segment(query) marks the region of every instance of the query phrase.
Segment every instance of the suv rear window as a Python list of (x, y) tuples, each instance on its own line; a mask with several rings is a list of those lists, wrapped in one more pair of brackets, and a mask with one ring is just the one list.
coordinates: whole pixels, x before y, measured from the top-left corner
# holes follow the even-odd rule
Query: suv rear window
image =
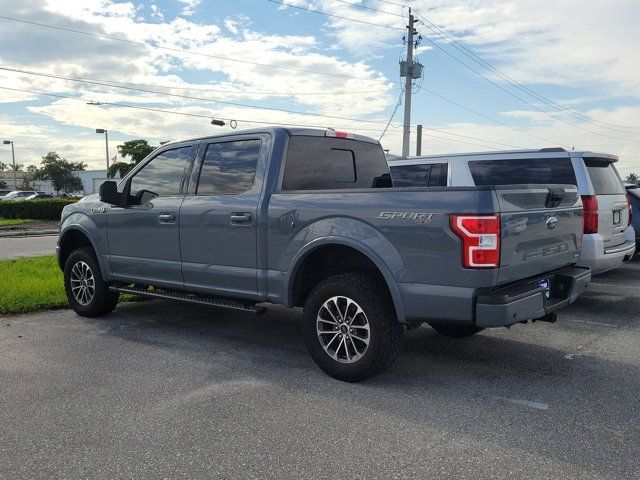
[(594, 159), (584, 159), (585, 164), (588, 172), (596, 195), (620, 194), (626, 192), (614, 169), (613, 165), (611, 162)]
[(575, 173), (570, 158), (547, 159), (535, 158), (533, 159), (521, 159), (499, 160), (473, 161), (469, 162), (469, 168), (476, 186), (526, 184), (567, 184), (576, 185)]
[(447, 185), (447, 163), (438, 163), (436, 164), (427, 164), (409, 165), (391, 166), (391, 174), (394, 187), (434, 187)]
[(382, 148), (377, 144), (345, 139), (310, 136), (290, 136), (282, 186), (282, 190), (316, 190), (339, 189), (356, 189), (377, 188), (390, 186), (388, 166)]

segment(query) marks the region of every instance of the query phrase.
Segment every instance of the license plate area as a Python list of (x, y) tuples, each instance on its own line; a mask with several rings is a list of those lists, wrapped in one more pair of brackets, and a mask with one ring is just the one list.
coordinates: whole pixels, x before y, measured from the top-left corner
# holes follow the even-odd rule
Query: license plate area
[(538, 287), (542, 287), (544, 290), (545, 296), (546, 298), (550, 298), (551, 287), (551, 283), (549, 279), (548, 278), (544, 278), (543, 279), (539, 279), (536, 283)]
[(617, 210), (613, 211), (613, 225), (616, 226), (621, 224), (621, 210)]

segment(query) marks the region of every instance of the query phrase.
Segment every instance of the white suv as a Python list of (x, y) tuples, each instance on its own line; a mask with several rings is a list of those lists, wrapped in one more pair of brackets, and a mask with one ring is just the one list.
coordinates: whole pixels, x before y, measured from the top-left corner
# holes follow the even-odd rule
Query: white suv
[(447, 186), (454, 187), (523, 184), (568, 184), (577, 185), (583, 204), (584, 242), (578, 265), (590, 267), (593, 273), (601, 273), (616, 267), (631, 259), (636, 249), (634, 229), (630, 224), (630, 204), (623, 185), (614, 165), (619, 160), (616, 156), (598, 153), (569, 151), (559, 148), (550, 149), (456, 154), (389, 159), (389, 165), (394, 187), (428, 187)]

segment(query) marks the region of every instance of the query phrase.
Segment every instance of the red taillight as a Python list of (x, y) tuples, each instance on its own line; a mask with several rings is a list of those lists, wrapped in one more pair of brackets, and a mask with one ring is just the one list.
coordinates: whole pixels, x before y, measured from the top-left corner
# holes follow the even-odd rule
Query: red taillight
[(462, 263), (465, 268), (494, 268), (499, 266), (500, 252), (500, 216), (496, 214), (494, 215), (451, 215), (451, 228), (458, 235), (462, 241), (463, 253)]
[(591, 195), (589, 196), (586, 195), (582, 196), (583, 208), (583, 234), (594, 234), (598, 232), (598, 204), (597, 197)]
[(632, 223), (632, 219), (633, 209), (630, 196), (628, 193), (626, 196), (627, 200), (627, 204), (629, 213), (628, 218), (628, 225), (631, 225)]

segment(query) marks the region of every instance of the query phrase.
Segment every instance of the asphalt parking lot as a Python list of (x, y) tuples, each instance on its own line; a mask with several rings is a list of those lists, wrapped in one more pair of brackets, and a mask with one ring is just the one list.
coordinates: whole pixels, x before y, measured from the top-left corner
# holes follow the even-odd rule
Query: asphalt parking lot
[(595, 278), (587, 294), (571, 307), (562, 311), (556, 324), (538, 323), (488, 331), (471, 338), (454, 340), (440, 336), (427, 326), (406, 333), (402, 355), (390, 371), (360, 384), (343, 384), (324, 375), (307, 355), (300, 333), (300, 312), (271, 306), (267, 315), (256, 317), (160, 301), (128, 303), (106, 318), (84, 319), (67, 310), (1, 319), (0, 332), (0, 478), (363, 478), (585, 478), (640, 479), (640, 262)]

